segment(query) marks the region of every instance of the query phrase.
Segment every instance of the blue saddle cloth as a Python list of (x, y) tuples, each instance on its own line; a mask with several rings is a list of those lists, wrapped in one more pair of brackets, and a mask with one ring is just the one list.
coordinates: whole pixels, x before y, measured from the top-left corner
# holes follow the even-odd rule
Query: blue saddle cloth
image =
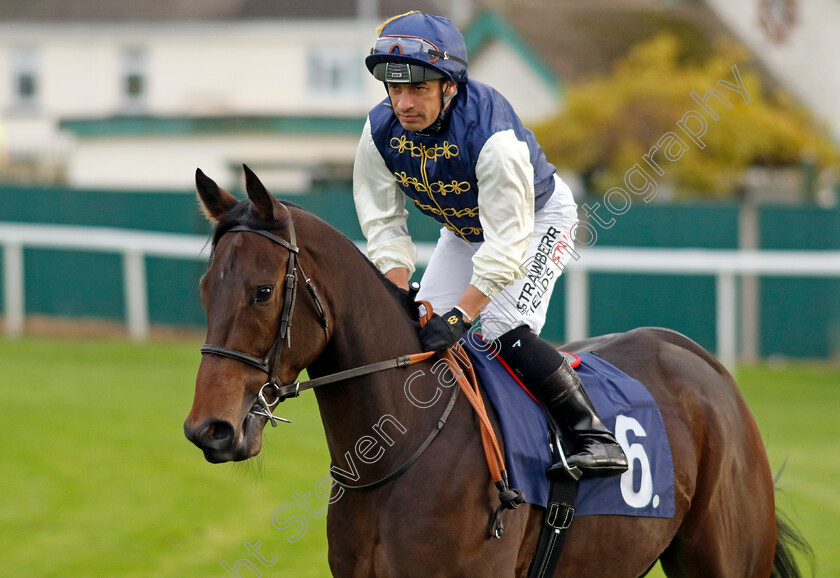
[[(613, 431), (628, 457), (630, 467), (624, 475), (605, 478), (582, 478), (579, 483), (575, 515), (610, 514), (666, 518), (674, 516), (674, 480), (672, 455), (661, 415), (651, 395), (643, 385), (594, 354), (581, 354), (581, 363), (576, 369), (604, 424)], [(505, 458), (511, 485), (523, 491), (526, 502), (545, 507), (549, 496), (549, 483), (544, 471), (553, 463), (549, 446), (548, 424), (542, 409), (518, 383), (498, 359), (465, 339), (461, 342), (469, 354), (475, 370), (480, 376), (488, 396), (499, 415), (505, 446)]]

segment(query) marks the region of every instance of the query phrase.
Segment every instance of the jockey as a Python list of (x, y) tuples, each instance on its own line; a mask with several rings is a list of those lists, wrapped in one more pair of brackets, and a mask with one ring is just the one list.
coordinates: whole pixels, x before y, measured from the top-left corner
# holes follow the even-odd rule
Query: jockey
[[(435, 311), (448, 311), (441, 317), (433, 317), (421, 330), (420, 337), (427, 352), (451, 347), (469, 330), (479, 314), (484, 340), (493, 342), (500, 355), (557, 419), (573, 431), (578, 451), (566, 461), (591, 476), (617, 475), (627, 470), (627, 459), (612, 433), (603, 425), (575, 372), (557, 349), (539, 337), (553, 288), (573, 249), (571, 229), (577, 222), (577, 208), (569, 187), (556, 175), (530, 130), (525, 129), (509, 102), (493, 88), (468, 78), (466, 45), (460, 32), (447, 18), (411, 12), (386, 21), (377, 31), (379, 35), (365, 63), (374, 77), (385, 84), (388, 97), (371, 110), (362, 134), (354, 166), (354, 201), (371, 260), (395, 285), (407, 291), (417, 255), (407, 228), (406, 198), (442, 225), (440, 236), (421, 283), (418, 299), (430, 302)], [(553, 477), (563, 472), (562, 464), (554, 464), (547, 473)]]

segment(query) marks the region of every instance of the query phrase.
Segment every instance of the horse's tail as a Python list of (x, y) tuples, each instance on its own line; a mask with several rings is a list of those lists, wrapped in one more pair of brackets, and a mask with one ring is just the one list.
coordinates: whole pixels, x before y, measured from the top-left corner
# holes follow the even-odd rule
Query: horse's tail
[(777, 510), (776, 517), (777, 535), (773, 566), (771, 578), (801, 578), (802, 574), (793, 553), (798, 552), (807, 559), (813, 573), (815, 562), (814, 552), (806, 540), (789, 522), (785, 520), (782, 514)]

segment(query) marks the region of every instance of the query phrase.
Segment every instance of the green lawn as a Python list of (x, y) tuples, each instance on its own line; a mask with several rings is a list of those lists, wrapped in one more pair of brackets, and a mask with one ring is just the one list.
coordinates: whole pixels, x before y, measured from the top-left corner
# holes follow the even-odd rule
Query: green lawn
[[(4, 576), (229, 576), (222, 567), (248, 557), (265, 576), (327, 576), (324, 518), (317, 515), (316, 482), (328, 473), (328, 460), (313, 395), (286, 402), (277, 413), (294, 421), (267, 431), (261, 461), (246, 465), (211, 465), (183, 438), (182, 423), (190, 408), (200, 343), (163, 342), (139, 346), (117, 340), (61, 340), (27, 338), (20, 340), (0, 340), (0, 422), (4, 429), (0, 474), (0, 573)], [(835, 414), (840, 407), (840, 368), (799, 363), (778, 370), (766, 366), (742, 369), (739, 376), (744, 394), (757, 417), (775, 471), (787, 460), (778, 501), (817, 551), (817, 576), (840, 576), (840, 551), (834, 545), (840, 514), (838, 428)], [(256, 546), (270, 568), (247, 555), (246, 542)], [(315, 509), (308, 513), (298, 501)], [(240, 576), (253, 575), (242, 567)]]
[[(139, 346), (115, 341), (63, 341), (28, 339), (20, 341), (0, 341), (0, 419), (5, 431), (0, 481), (0, 575), (11, 576), (227, 576), (220, 563), (233, 565), (247, 554), (243, 543), (263, 542), (258, 551), (269, 560), (282, 556), (271, 569), (283, 567), (286, 576), (327, 576), (324, 519), (310, 517), (307, 533), (292, 545), (284, 539), (299, 528), (281, 531), (272, 527), (273, 512), (287, 503), (296, 508), (294, 494), (312, 493), (315, 481), (327, 474), (328, 461), (313, 396), (306, 396), (281, 408), (295, 423), (267, 433), (264, 460), (249, 465), (210, 465), (183, 436), (182, 425), (191, 404), (200, 343), (163, 343)], [(287, 520), (288, 507), (278, 521)]]

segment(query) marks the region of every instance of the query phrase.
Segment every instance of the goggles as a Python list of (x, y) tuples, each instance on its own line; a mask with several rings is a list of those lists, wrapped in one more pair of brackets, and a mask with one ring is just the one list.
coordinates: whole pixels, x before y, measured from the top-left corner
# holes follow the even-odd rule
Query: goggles
[(465, 61), (444, 51), (440, 51), (437, 46), (426, 40), (418, 37), (386, 36), (378, 37), (371, 49), (370, 54), (391, 54), (412, 57), (432, 63), (441, 58), (444, 60), (453, 60), (467, 66)]

